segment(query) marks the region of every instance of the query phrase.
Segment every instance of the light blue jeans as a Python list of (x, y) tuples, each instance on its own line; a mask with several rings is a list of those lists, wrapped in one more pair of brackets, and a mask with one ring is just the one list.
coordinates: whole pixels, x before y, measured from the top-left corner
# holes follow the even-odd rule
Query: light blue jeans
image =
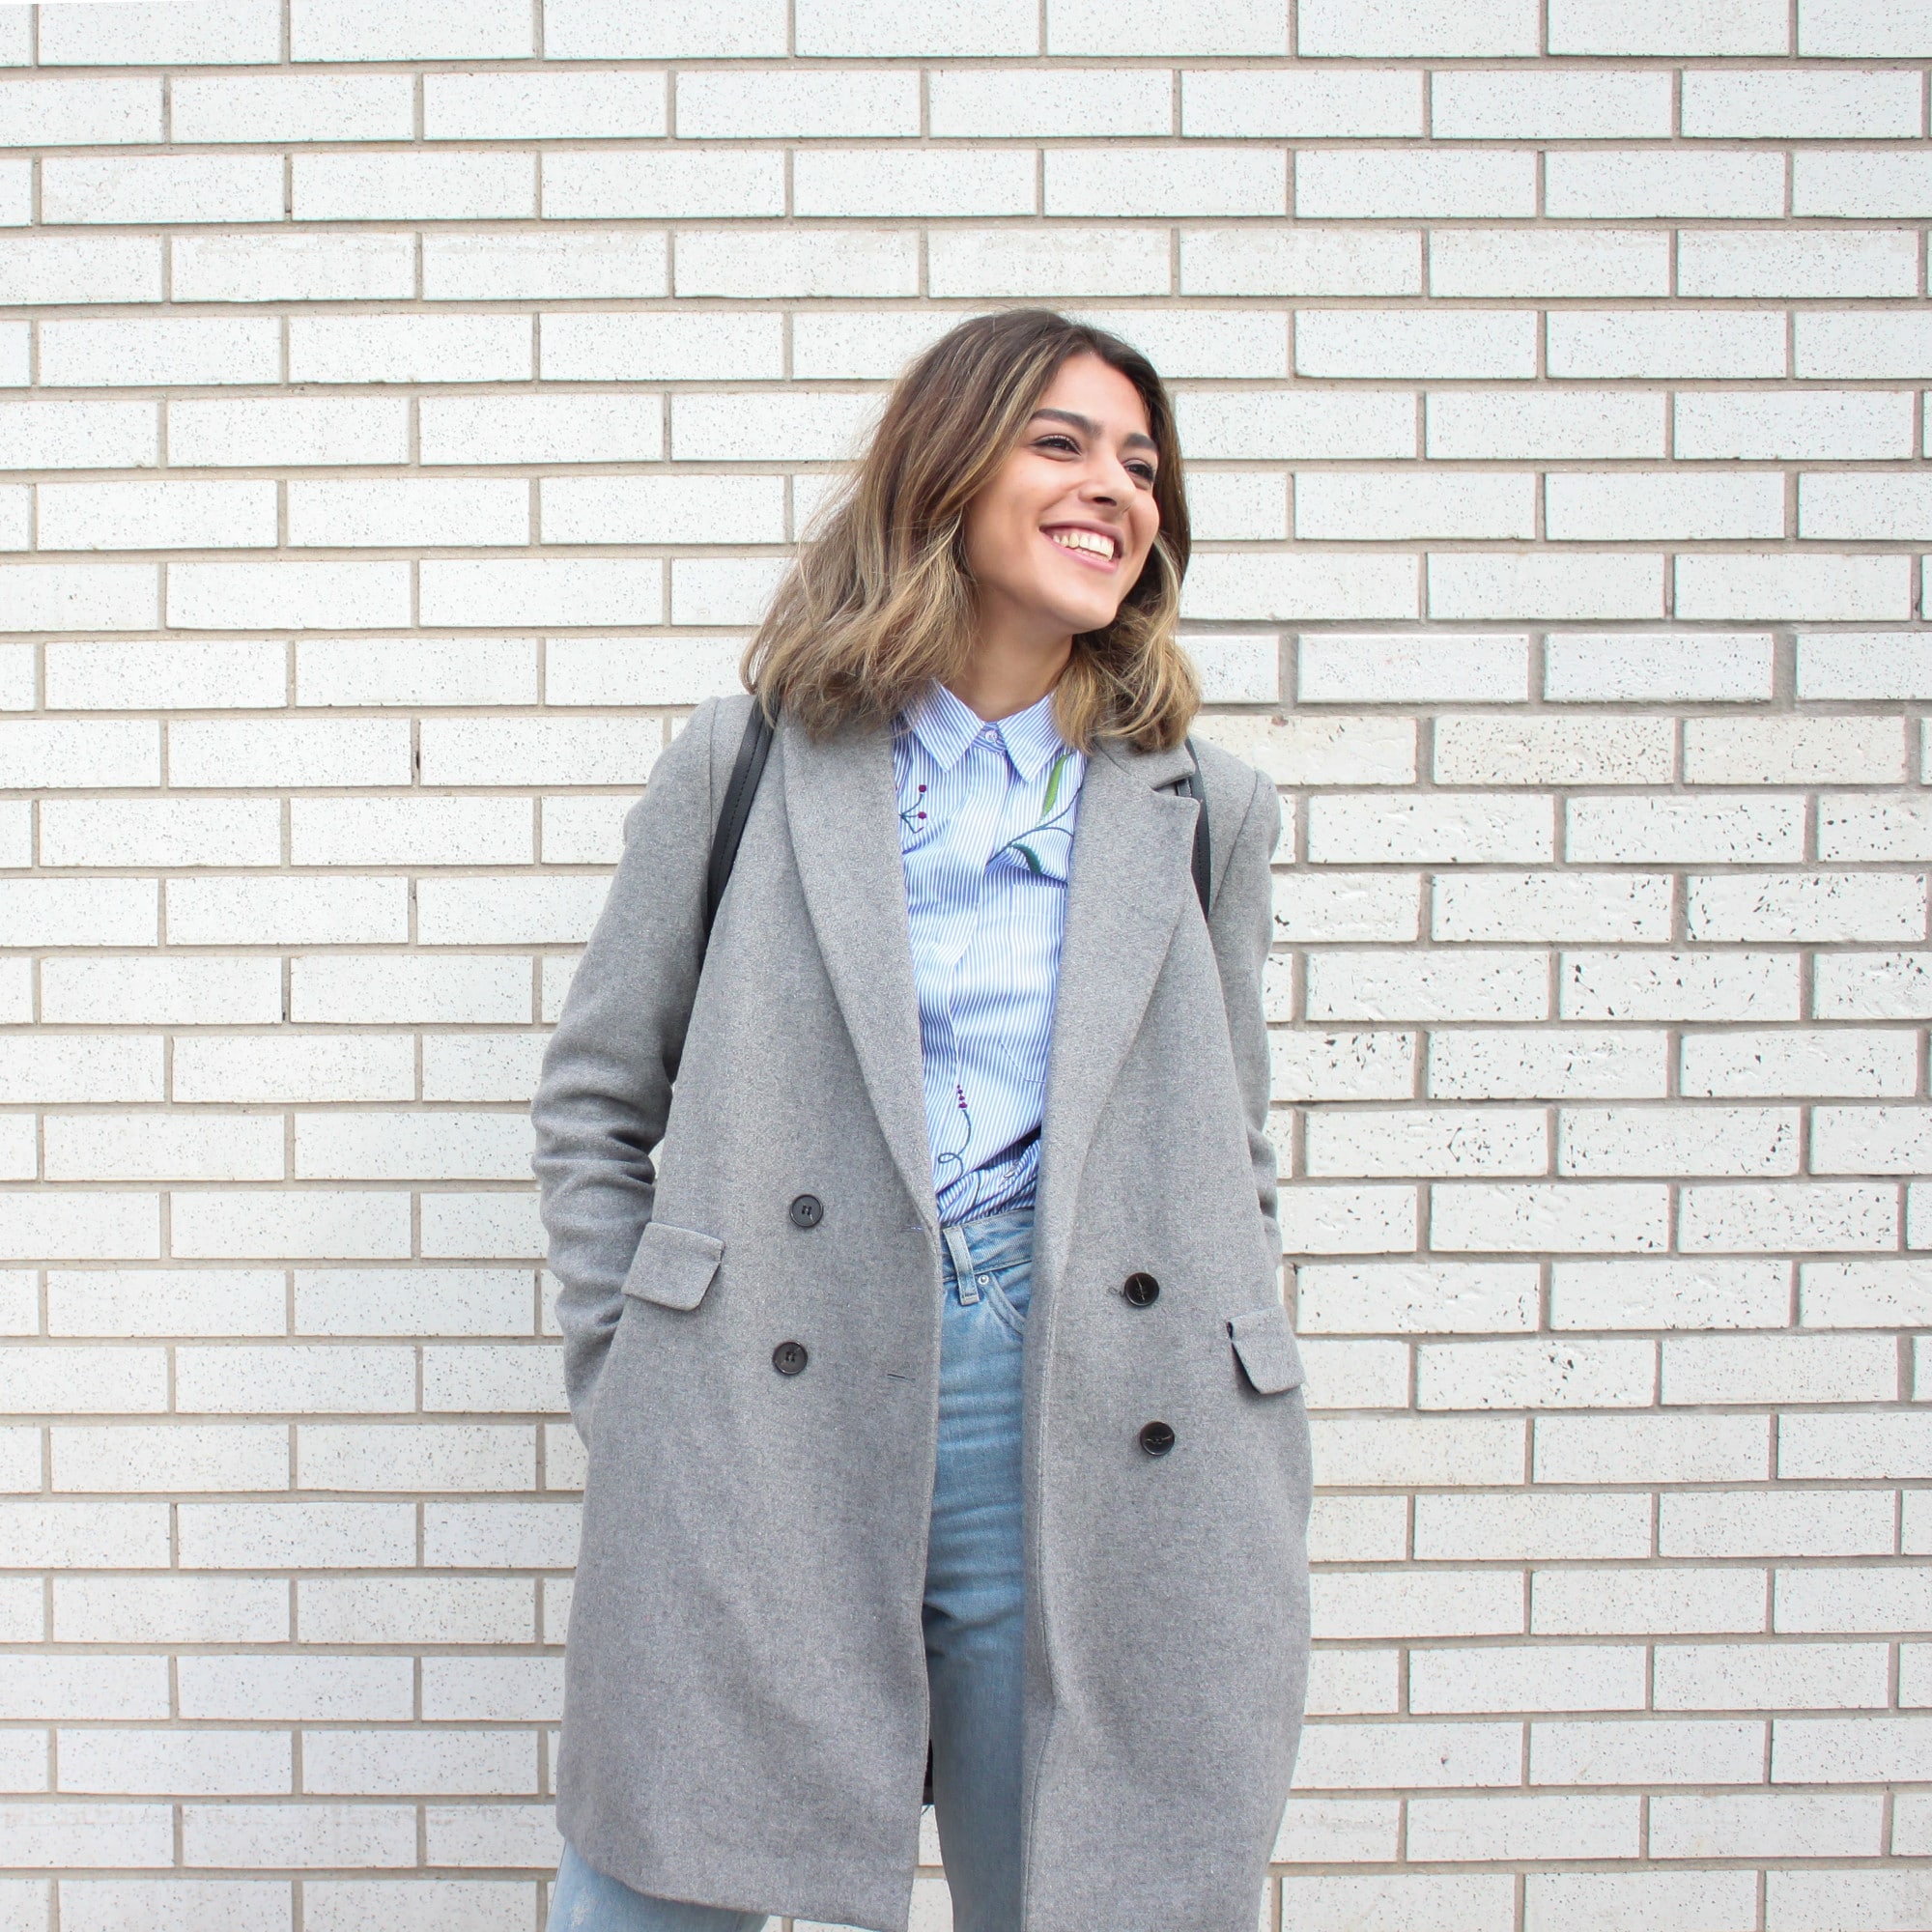
[[(946, 1228), (938, 1447), (923, 1607), (930, 1701), (935, 1810), (953, 1907), (953, 1932), (1013, 1932), (1019, 1920), (1023, 1561), (1020, 1474), (1022, 1334), (1031, 1294), (1033, 1210), (1020, 1208)], [(549, 1932), (760, 1932), (767, 1916), (649, 1897), (596, 1870), (567, 1845), (552, 1895)]]

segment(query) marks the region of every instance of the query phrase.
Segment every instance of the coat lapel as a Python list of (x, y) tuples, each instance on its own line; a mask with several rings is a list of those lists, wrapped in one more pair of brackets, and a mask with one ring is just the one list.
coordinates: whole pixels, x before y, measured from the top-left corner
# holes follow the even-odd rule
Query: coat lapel
[(1069, 869), (1067, 907), (1048, 1066), (1036, 1222), (1036, 1249), (1056, 1275), (1065, 1257), (1074, 1198), (1099, 1116), (1142, 1018), (1182, 909), (1193, 901), (1190, 867), (1195, 809), (1190, 801), (1159, 791), (1190, 767), (1185, 751), (1144, 754), (1105, 741), (1089, 760), (1082, 786)]
[(924, 1109), (922, 1052), (890, 737), (884, 727), (846, 729), (818, 744), (789, 719), (781, 726), (781, 761), (790, 837), (809, 914), (885, 1141), (923, 1221), (937, 1225)]

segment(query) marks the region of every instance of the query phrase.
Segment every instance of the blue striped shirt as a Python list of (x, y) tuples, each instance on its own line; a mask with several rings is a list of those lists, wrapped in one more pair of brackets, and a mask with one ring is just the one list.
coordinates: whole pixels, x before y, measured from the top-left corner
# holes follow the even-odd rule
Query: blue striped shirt
[(896, 721), (894, 754), (916, 990), (920, 1009), (927, 1126), (939, 1217), (944, 1225), (1033, 1203), (1047, 1061), (1065, 911), (1066, 880), (1084, 757), (1063, 743), (1053, 722), (1051, 694), (1024, 711), (988, 724), (937, 681)]

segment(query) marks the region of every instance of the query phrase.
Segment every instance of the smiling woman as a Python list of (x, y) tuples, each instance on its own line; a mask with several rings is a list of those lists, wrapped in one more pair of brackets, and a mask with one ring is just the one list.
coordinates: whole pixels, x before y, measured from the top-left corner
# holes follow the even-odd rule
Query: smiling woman
[[(922, 1770), (928, 1768), (957, 1932), (1089, 1932), (1092, 1925), (1250, 1932), (1295, 1755), (1306, 1660), (1308, 1455), (1297, 1350), (1281, 1300), (1263, 988), (1279, 806), (1270, 781), (1211, 745), (1187, 745), (1197, 686), (1173, 633), (1188, 544), (1179, 453), (1160, 379), (1127, 344), (1050, 313), (980, 317), (935, 344), (902, 378), (845, 496), (804, 547), (745, 663), (752, 696), (701, 705), (658, 765), (549, 1053), (534, 1115), (573, 1411), (590, 1448), (582, 1542), (569, 1638), (553, 1932), (754, 1932), (769, 1915), (902, 1932), (916, 1863)], [(737, 860), (706, 940), (707, 856), (721, 816), (743, 826)], [(772, 722), (768, 774), (749, 802), (734, 757), (757, 704)], [(1195, 875), (1197, 812), (1206, 810), (1207, 869)]]

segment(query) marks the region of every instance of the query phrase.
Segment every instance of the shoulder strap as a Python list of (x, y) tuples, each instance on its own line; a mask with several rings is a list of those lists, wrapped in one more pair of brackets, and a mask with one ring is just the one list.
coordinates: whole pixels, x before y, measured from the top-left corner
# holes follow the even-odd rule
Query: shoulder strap
[(754, 696), (713, 835), (707, 870), (703, 936), (706, 944), (733, 867), (753, 797), (757, 789), (774, 733), (762, 703)]
[(1179, 795), (1192, 798), (1198, 803), (1192, 851), (1192, 876), (1204, 919), (1208, 915), (1211, 892), (1211, 852), (1208, 801), (1197, 753), (1190, 735), (1184, 743), (1191, 761), (1191, 770), (1173, 781), (1171, 788)]

